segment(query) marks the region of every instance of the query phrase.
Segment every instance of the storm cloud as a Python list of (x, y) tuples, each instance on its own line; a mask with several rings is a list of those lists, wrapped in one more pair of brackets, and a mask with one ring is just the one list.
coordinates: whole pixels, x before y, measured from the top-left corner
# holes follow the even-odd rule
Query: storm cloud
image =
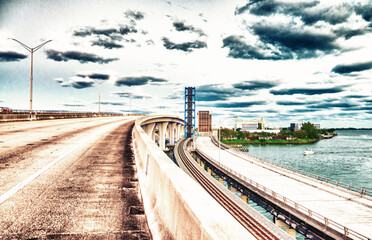
[(253, 101), (249, 102), (230, 102), (216, 103), (211, 105), (218, 108), (245, 108), (250, 107), (256, 105), (264, 105), (267, 103), (264, 101)]
[(142, 76), (140, 77), (122, 77), (116, 80), (115, 85), (118, 86), (137, 86), (146, 85), (152, 83), (164, 83), (169, 81), (167, 80), (153, 77), (149, 76)]
[(192, 52), (192, 48), (193, 49), (207, 48), (207, 44), (204, 42), (197, 40), (196, 40), (193, 42), (188, 42), (177, 44), (173, 42), (171, 42), (168, 38), (164, 37), (162, 39), (164, 47), (169, 50), (180, 50), (186, 52)]
[(278, 105), (289, 106), (304, 105), (304, 103), (302, 102), (286, 101), (277, 101), (276, 104)]
[(300, 29), (290, 25), (285, 26), (268, 24), (269, 23), (260, 23), (252, 26), (253, 33), (258, 36), (261, 41), (266, 44), (272, 44), (276, 48), (281, 59), (304, 59), (317, 57), (323, 54), (328, 54), (340, 49), (336, 42), (335, 42), (337, 38), (331, 34), (328, 35), (323, 33), (312, 32), (307, 30)]
[(54, 50), (46, 50), (47, 58), (58, 62), (62, 61), (66, 62), (72, 60), (76, 60), (83, 64), (86, 63), (91, 62), (95, 63), (104, 64), (111, 63), (109, 62), (120, 60), (117, 58), (106, 58), (106, 59), (94, 54), (76, 51), (70, 51), (62, 52)]
[(336, 65), (331, 71), (339, 74), (348, 74), (354, 72), (358, 72), (372, 69), (372, 61), (368, 61), (370, 62), (358, 63), (356, 63), (348, 65)]
[[(101, 100), (100, 104), (105, 105), (119, 106), (126, 105), (124, 103), (120, 102), (110, 102), (104, 101), (102, 102)], [(94, 102), (94, 104), (99, 104), (99, 102)]]
[(124, 46), (117, 43), (115, 41), (109, 40), (97, 39), (99, 40), (96, 40), (92, 41), (92, 46), (101, 46), (105, 48), (106, 49), (123, 48)]
[(11, 51), (7, 51), (5, 52), (0, 52), (0, 62), (10, 62), (19, 61), (23, 59), (27, 58), (27, 55), (26, 55), (19, 53)]
[(125, 16), (128, 18), (133, 18), (135, 20), (140, 20), (144, 19), (144, 13), (139, 11), (137, 11), (129, 10), (125, 12)]
[(317, 95), (333, 93), (338, 93), (343, 91), (344, 90), (340, 87), (336, 87), (332, 88), (319, 88), (315, 89), (303, 88), (283, 89), (277, 90), (270, 90), (270, 93), (274, 95), (292, 95), (296, 94), (311, 95)]
[(185, 25), (185, 23), (180, 21), (177, 21), (173, 22), (173, 25), (177, 31), (181, 31), (179, 32), (186, 31), (193, 32), (199, 34), (199, 36), (205, 36), (205, 33), (200, 29), (198, 29), (191, 25)]
[(86, 81), (82, 80), (80, 81), (79, 80), (71, 82), (71, 86), (77, 89), (80, 89), (92, 87), (94, 84), (94, 82), (92, 81)]
[(247, 59), (270, 60), (274, 60), (287, 59), (291, 57), (292, 56), (280, 56), (280, 52), (270, 52), (271, 50), (265, 46), (264, 45), (260, 46), (255, 46), (247, 44), (244, 40), (244, 36), (238, 36), (232, 35), (223, 39), (223, 44), (222, 48), (226, 47), (230, 49), (228, 55), (230, 57), (234, 58)]
[(235, 13), (237, 15), (241, 14), (248, 11), (251, 14), (258, 16), (269, 16), (277, 14), (281, 14), (294, 17), (299, 17), (305, 24), (309, 25), (313, 25), (321, 21), (334, 25), (346, 22), (353, 12), (360, 15), (368, 22), (371, 16), (371, 13), (364, 9), (370, 5), (360, 6), (355, 6), (346, 3), (338, 4), (337, 3), (332, 6), (327, 6), (323, 7), (319, 6), (320, 1), (302, 2), (282, 2), (271, 0), (264, 0), (262, 1), (252, 1), (241, 7), (236, 8)]
[(222, 101), (230, 99), (233, 95), (237, 93), (237, 90), (233, 88), (220, 84), (211, 84), (207, 85), (203, 85), (195, 88), (197, 93), (196, 96), (196, 100), (199, 101)]
[(265, 81), (244, 81), (244, 82), (233, 84), (233, 87), (238, 89), (245, 90), (256, 90), (265, 89), (269, 89), (278, 85), (279, 84), (271, 82)]

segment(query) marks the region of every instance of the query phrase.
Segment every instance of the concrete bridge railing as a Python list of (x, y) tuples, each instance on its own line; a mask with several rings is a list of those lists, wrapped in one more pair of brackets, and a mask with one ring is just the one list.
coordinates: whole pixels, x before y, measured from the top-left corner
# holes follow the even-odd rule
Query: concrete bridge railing
[(247, 236), (248, 232), (209, 195), (205, 191), (202, 187), (178, 167), (172, 161), (153, 140), (151, 134), (149, 136), (142, 127), (148, 130), (146, 126), (152, 123), (177, 122), (184, 122), (180, 118), (169, 116), (151, 116), (137, 119), (132, 134), (133, 146), (138, 177), (146, 214), (149, 225), (154, 239), (239, 239), (243, 236)]

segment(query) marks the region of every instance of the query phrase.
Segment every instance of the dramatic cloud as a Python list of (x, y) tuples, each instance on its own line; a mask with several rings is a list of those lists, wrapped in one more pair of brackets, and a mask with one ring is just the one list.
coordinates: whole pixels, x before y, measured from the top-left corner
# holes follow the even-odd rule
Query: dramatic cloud
[[(296, 17), (300, 17), (303, 22), (308, 25), (313, 25), (321, 21), (334, 25), (346, 22), (353, 12), (353, 6), (347, 3), (337, 4), (337, 3), (332, 6), (322, 7), (319, 6), (319, 1), (305, 2), (282, 2), (270, 0), (264, 0), (262, 1), (253, 1), (241, 7), (236, 9), (235, 13), (236, 15), (241, 14), (247, 11), (252, 14), (258, 16), (269, 16), (277, 14), (281, 14)], [(363, 7), (359, 7), (355, 12), (361, 15), (368, 21), (368, 11), (362, 11)], [(366, 18), (363, 16), (367, 16)]]
[(0, 62), (10, 62), (19, 61), (23, 59), (27, 58), (27, 55), (21, 54), (16, 52), (8, 51), (6, 52), (0, 52)]
[(89, 78), (95, 80), (107, 80), (111, 77), (110, 76), (109, 74), (99, 73), (93, 73), (95, 72), (88, 74), (80, 73), (76, 74), (77, 77), (82, 78)]
[(110, 78), (110, 75), (106, 74), (97, 73), (93, 73), (87, 76), (92, 79), (107, 80)]
[[(371, 11), (372, 4), (366, 4), (366, 5), (350, 3), (337, 3), (331, 6), (321, 6), (319, 1), (302, 2), (286, 2), (270, 0), (253, 0), (241, 7), (237, 7), (235, 13), (237, 15), (247, 12), (264, 18), (260, 21), (252, 24), (246, 23), (249, 31), (259, 38), (259, 42), (247, 44), (242, 36), (229, 36), (223, 40), (223, 47), (231, 48), (228, 56), (235, 58), (248, 59), (287, 60), (285, 59), (302, 59), (315, 58), (327, 54), (340, 53), (343, 49), (337, 43), (340, 37), (347, 40), (353, 37), (362, 35), (372, 32), (372, 22), (368, 26), (363, 23), (351, 26), (351, 18), (354, 14), (359, 15), (369, 23), (372, 15)], [(279, 24), (272, 22), (271, 17), (281, 15), (293, 20), (286, 24), (281, 23)], [(317, 26), (322, 23), (327, 25), (328, 31), (323, 31), (327, 28)], [(299, 18), (303, 23), (294, 20)], [(307, 25), (312, 27), (305, 27), (302, 25)]]
[(81, 89), (91, 87), (94, 85), (94, 82), (92, 81), (81, 80), (71, 81), (71, 86), (77, 89)]
[(289, 25), (284, 26), (282, 25), (274, 25), (266, 23), (259, 23), (252, 26), (253, 33), (258, 36), (261, 41), (266, 44), (275, 46), (281, 59), (303, 59), (317, 57), (323, 54), (328, 54), (340, 49), (340, 48), (336, 43), (336, 36), (329, 34), (329, 35), (322, 33), (313, 32)]
[(222, 101), (230, 99), (235, 94), (237, 93), (237, 90), (227, 86), (218, 84), (211, 84), (209, 85), (205, 85), (197, 87), (196, 90), (197, 94), (196, 95), (196, 100), (199, 101)]
[(277, 101), (276, 104), (279, 105), (287, 106), (304, 105), (304, 103), (302, 102), (286, 101)]
[(289, 113), (296, 114), (301, 113), (305, 113), (312, 112), (321, 111), (318, 109), (292, 109), (294, 110), (290, 110)]
[(141, 94), (143, 95), (139, 94), (135, 94), (130, 92), (125, 92), (121, 91), (123, 92), (113, 92), (113, 94), (115, 94), (119, 96), (120, 97), (124, 98), (128, 98), (130, 97), (132, 99), (150, 99), (151, 97), (152, 96)]
[(356, 7), (355, 5), (355, 12), (360, 15), (361, 15), (364, 20), (368, 22), (371, 22), (370, 26), (372, 26), (372, 3), (369, 3), (365, 5), (363, 5), (359, 3)]
[(122, 77), (116, 80), (115, 85), (118, 86), (137, 86), (144, 85), (152, 83), (163, 83), (168, 82), (167, 80), (153, 77), (149, 76), (142, 76), (140, 77)]
[(173, 26), (174, 26), (176, 30), (181, 32), (183, 31), (187, 31), (197, 33), (200, 35), (198, 36), (205, 36), (205, 33), (200, 29), (198, 29), (190, 25), (185, 25), (185, 23), (180, 21), (175, 21), (177, 22), (173, 22)]
[(74, 31), (73, 36), (82, 37), (84, 37), (92, 35), (103, 35), (108, 37), (114, 34), (118, 33), (118, 30), (114, 28), (100, 29), (99, 29), (92, 27), (86, 27), (86, 28)]
[(164, 37), (162, 38), (163, 44), (163, 45), (166, 49), (173, 50), (179, 50), (187, 52), (192, 52), (192, 48), (193, 49), (207, 48), (207, 44), (204, 42), (197, 40), (193, 42), (189, 42), (177, 44), (170, 41), (169, 40), (168, 38)]
[(352, 108), (357, 106), (359, 105), (345, 102), (340, 102), (342, 103), (324, 103), (315, 105), (311, 105), (307, 107), (310, 108), (323, 109), (336, 108), (345, 108), (343, 109)]
[[(126, 105), (124, 103), (120, 102), (104, 102), (106, 101), (102, 102), (101, 100), (100, 104), (105, 105), (119, 106)], [(99, 104), (99, 102), (94, 102), (94, 104)]]
[(244, 81), (244, 82), (233, 84), (233, 87), (238, 89), (245, 90), (256, 90), (265, 89), (269, 89), (278, 85), (278, 84), (272, 82), (262, 81)]
[(368, 62), (360, 63), (356, 63), (348, 65), (338, 65), (333, 68), (332, 71), (333, 72), (340, 74), (346, 74), (354, 72), (358, 72), (367, 70), (372, 69), (372, 61)]
[(267, 103), (264, 101), (254, 101), (250, 102), (232, 102), (216, 103), (211, 105), (218, 108), (245, 108), (250, 107), (256, 105), (264, 105)]
[(129, 18), (133, 18), (135, 20), (140, 20), (144, 19), (144, 13), (139, 11), (135, 11), (129, 10), (125, 12), (126, 17)]
[(242, 36), (233, 36), (233, 35), (223, 39), (223, 46), (221, 47), (226, 47), (230, 49), (228, 56), (234, 58), (249, 59), (270, 60), (274, 60), (287, 59), (291, 57), (289, 56), (279, 56), (278, 52), (269, 53), (270, 49), (263, 45), (259, 46), (253, 46), (248, 44), (244, 42), (244, 37)]
[(101, 46), (105, 48), (105, 49), (122, 48), (125, 46), (118, 44), (115, 42), (111, 40), (107, 40), (100, 39), (92, 41), (92, 46)]
[(82, 89), (92, 87), (94, 84), (94, 80), (90, 79), (85, 77), (85, 75), (79, 75), (71, 77), (68, 81), (64, 81), (62, 78), (58, 78), (54, 79), (56, 82), (60, 84), (60, 86), (65, 87), (73, 87), (77, 89)]
[(270, 90), (270, 93), (274, 95), (292, 95), (296, 94), (311, 95), (316, 95), (334, 93), (338, 93), (343, 91), (344, 90), (340, 87), (336, 87), (332, 88), (320, 88), (316, 89), (300, 88), (287, 89), (275, 90)]
[(91, 62), (95, 63), (104, 64), (111, 63), (109, 62), (120, 60), (117, 58), (108, 58), (106, 59), (101, 57), (94, 54), (75, 51), (71, 51), (61, 52), (54, 50), (46, 50), (47, 58), (51, 59), (55, 61), (65, 61), (76, 60), (83, 64), (86, 63)]

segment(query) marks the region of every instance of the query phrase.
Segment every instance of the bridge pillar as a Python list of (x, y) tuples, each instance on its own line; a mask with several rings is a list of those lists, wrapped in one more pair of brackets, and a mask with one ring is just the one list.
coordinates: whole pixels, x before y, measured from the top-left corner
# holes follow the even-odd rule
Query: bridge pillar
[(165, 150), (165, 137), (166, 131), (168, 124), (168, 122), (160, 122), (162, 123), (158, 123), (159, 137), (159, 145), (162, 150)]
[(248, 196), (247, 196), (243, 194), (242, 193), (241, 198), (244, 202), (249, 203), (249, 201)]
[(275, 225), (282, 228), (283, 227), (285, 227), (285, 231), (291, 236), (294, 238), (296, 238), (296, 233), (295, 229), (291, 228), (291, 227), (281, 220), (275, 217), (274, 218)]
[(183, 134), (183, 130), (181, 130), (181, 128), (183, 125), (179, 123), (177, 123), (176, 128), (176, 141), (178, 142), (181, 138), (181, 137)]
[(219, 181), (222, 185), (223, 183), (223, 178), (219, 177)]
[(153, 137), (154, 133), (155, 127), (156, 124), (154, 123), (150, 123), (152, 124), (148, 124), (143, 126), (142, 127), (146, 133), (146, 134), (150, 136), (151, 139), (153, 139), (154, 135)]
[[(169, 130), (170, 132), (169, 137), (169, 141), (170, 145), (174, 145), (175, 143), (175, 135), (176, 127), (176, 123), (171, 123), (167, 126), (169, 126)], [(177, 139), (176, 141), (178, 141)]]

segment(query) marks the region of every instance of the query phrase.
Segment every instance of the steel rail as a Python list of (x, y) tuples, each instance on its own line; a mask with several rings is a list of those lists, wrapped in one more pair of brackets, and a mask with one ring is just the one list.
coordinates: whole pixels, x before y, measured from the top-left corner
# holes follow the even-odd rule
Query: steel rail
[(218, 202), (245, 228), (254, 236), (258, 239), (266, 240), (271, 239), (280, 239), (272, 233), (263, 226), (258, 222), (249, 214), (237, 204), (232, 201), (229, 197), (218, 188), (195, 167), (190, 161), (194, 161), (193, 159), (189, 159), (185, 152), (186, 144), (187, 139), (183, 139), (176, 150), (179, 155), (181, 160), (185, 166), (188, 170), (194, 177), (213, 198)]

